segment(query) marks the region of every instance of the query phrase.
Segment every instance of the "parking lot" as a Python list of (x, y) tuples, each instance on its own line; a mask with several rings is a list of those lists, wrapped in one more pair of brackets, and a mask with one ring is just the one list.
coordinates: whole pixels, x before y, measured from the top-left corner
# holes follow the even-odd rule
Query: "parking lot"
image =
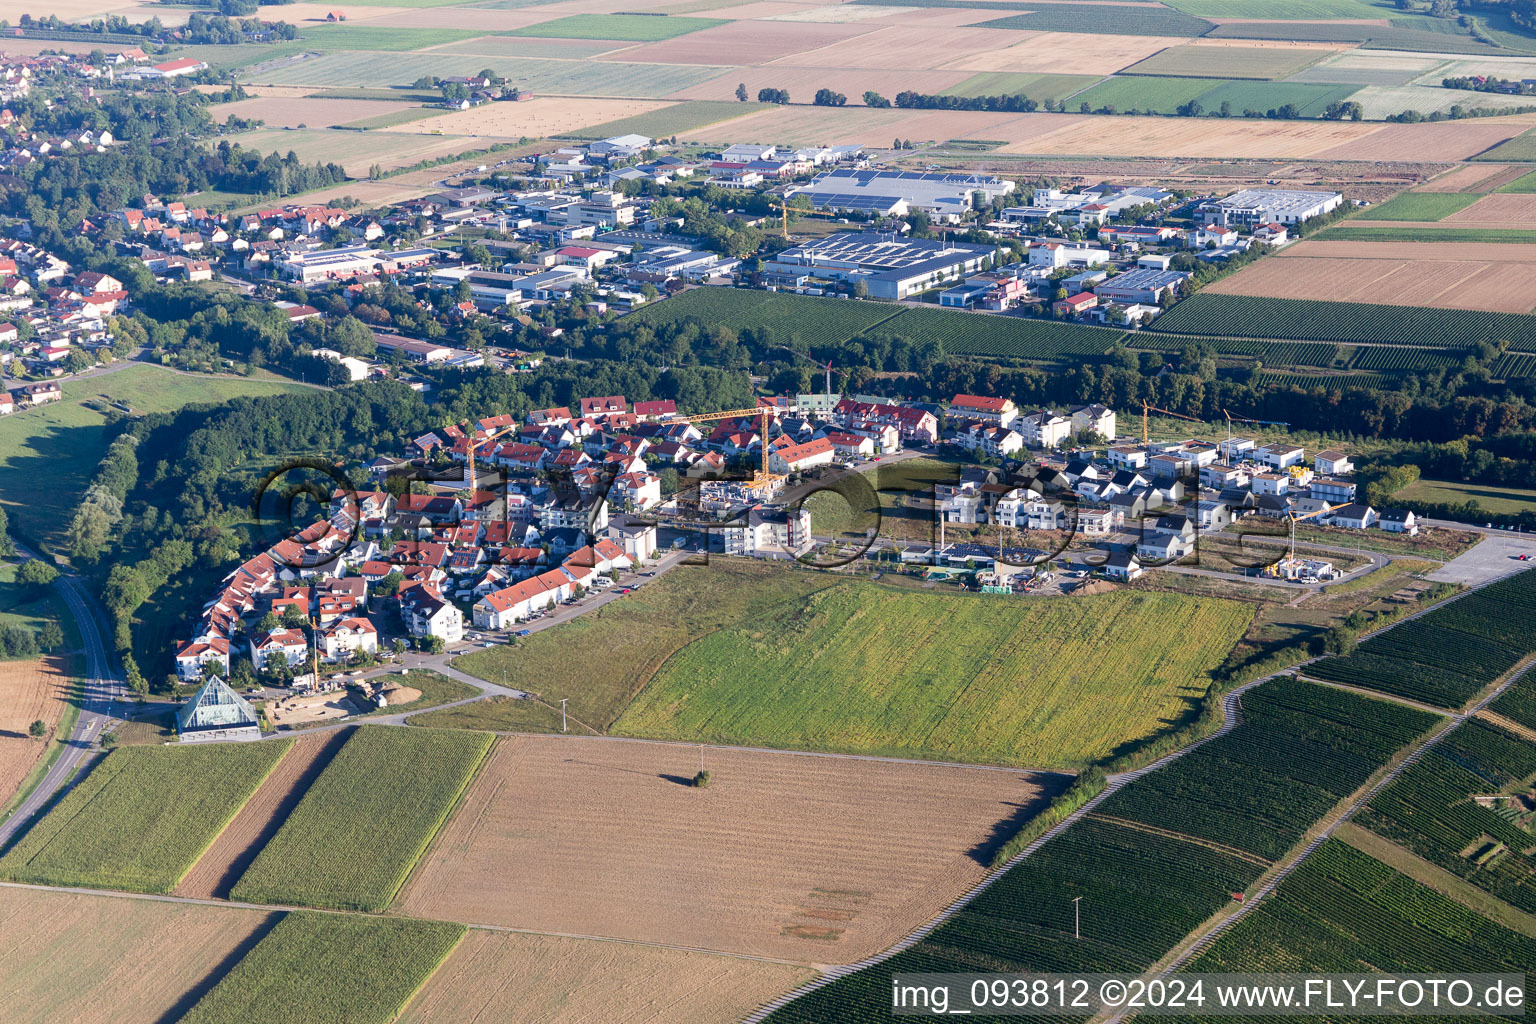
[[(1472, 585), (1500, 578), (1528, 568), (1536, 567), (1536, 539), (1528, 535), (1491, 532), (1482, 541), (1429, 575), (1431, 580)], [(1521, 555), (1529, 556), (1527, 561), (1520, 560)]]

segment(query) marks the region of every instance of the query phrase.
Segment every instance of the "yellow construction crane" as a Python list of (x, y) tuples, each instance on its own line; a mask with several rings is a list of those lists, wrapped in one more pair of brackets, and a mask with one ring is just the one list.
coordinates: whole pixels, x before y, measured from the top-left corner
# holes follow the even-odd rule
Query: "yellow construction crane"
[(773, 407), (764, 405), (757, 408), (728, 410), (712, 413), (679, 417), (688, 422), (695, 423), (716, 422), (722, 420), (736, 418), (756, 418), (760, 420), (760, 432), (761, 466), (753, 481), (754, 486), (772, 483), (783, 478), (769, 472), (769, 432), (774, 411)]
[(496, 431), (477, 441), (466, 436), (467, 470), (466, 468), (465, 486), (471, 491), (476, 488), (477, 476), (475, 464), (476, 451), (482, 446), (506, 434), (520, 429), (520, 425), (513, 424)]
[(1142, 406), (1143, 445), (1149, 441), (1148, 413), (1153, 410), (1162, 414), (1194, 422), (1203, 422), (1197, 417), (1182, 414), (1148, 404), (1143, 401)]
[(1268, 567), (1264, 572), (1265, 575), (1290, 578), (1290, 572), (1296, 563), (1296, 523), (1324, 515), (1344, 506), (1342, 503), (1335, 505), (1328, 505), (1308, 513), (1300, 514), (1293, 511), (1287, 513), (1289, 528), (1289, 553), (1285, 559)]

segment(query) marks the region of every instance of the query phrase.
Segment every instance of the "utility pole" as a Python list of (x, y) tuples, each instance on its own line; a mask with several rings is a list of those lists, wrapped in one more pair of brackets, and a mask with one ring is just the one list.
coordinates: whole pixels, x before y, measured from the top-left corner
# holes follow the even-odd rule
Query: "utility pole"
[(566, 709), (567, 699), (563, 697), (560, 701), (561, 705), (562, 719), (562, 733), (567, 732), (566, 713)]
[(1074, 939), (1080, 939), (1080, 900), (1083, 898), (1081, 896), (1073, 898), (1074, 908)]

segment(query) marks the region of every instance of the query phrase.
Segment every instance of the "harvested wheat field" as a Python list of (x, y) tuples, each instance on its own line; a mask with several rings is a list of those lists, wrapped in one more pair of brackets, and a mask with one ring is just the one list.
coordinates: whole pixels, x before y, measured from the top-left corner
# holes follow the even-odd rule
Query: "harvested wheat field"
[(535, 138), (566, 133), (592, 125), (639, 115), (671, 105), (665, 102), (646, 100), (537, 97), (532, 100), (486, 104), (469, 110), (450, 113), (380, 130), (400, 134), (422, 134), (438, 131), (451, 135), (472, 135), (507, 138)]
[(381, 5), (349, 3), (344, 0), (340, 3), (315, 3), (302, 1), (283, 5), (282, 20), (301, 27), (303, 22), (325, 22), (328, 14), (335, 12), (344, 16), (348, 24), (371, 21), (407, 12), (412, 9), (408, 1), (395, 7)]
[(1049, 33), (1021, 33), (1022, 39), (1010, 46), (1000, 47), (996, 44), (986, 50), (958, 57), (945, 64), (945, 68), (977, 72), (986, 71), (1068, 74), (1110, 74), (1171, 46), (1188, 43), (1188, 38), (1177, 37), (1132, 36), (1053, 32)]
[(1351, 139), (1382, 130), (1377, 126), (1347, 122), (1286, 121), (1105, 116), (1063, 119), (1060, 115), (1040, 115), (1064, 123), (1060, 128), (1002, 147), (1004, 153), (1233, 158), (1306, 158)]
[(1450, 161), (1467, 159), (1527, 130), (1536, 122), (1514, 118), (1485, 118), (1472, 121), (1454, 121), (1412, 124), (1397, 124), (1381, 126), (1361, 137), (1313, 154), (1326, 159), (1381, 161), (1420, 161), (1430, 154), (1436, 161)]
[(863, 92), (873, 90), (891, 99), (899, 92), (908, 89), (928, 94), (938, 94), (970, 77), (969, 73), (956, 71), (910, 71), (807, 68), (774, 65), (760, 68), (741, 68), (673, 94), (673, 99), (733, 100), (737, 83), (746, 84), (749, 95), (755, 97), (759, 89), (767, 87), (786, 89), (796, 102), (808, 101), (818, 89), (825, 87), (846, 94), (849, 105), (862, 105)]
[(706, 790), (688, 785), (701, 757), (696, 745), (565, 737), (514, 737), (498, 744), (457, 813), (408, 884), (395, 909), (404, 914), (549, 932), (598, 935), (813, 962), (851, 962), (884, 948), (932, 916), (981, 878), (998, 832), (1011, 833), (1060, 777), (1016, 771), (721, 748), (708, 748), (703, 761), (715, 778)]
[(1450, 171), (1437, 177), (1414, 190), (1420, 192), (1447, 193), (1483, 193), (1488, 192), (1524, 174), (1528, 168), (1501, 164), (1467, 164), (1456, 167)]
[(9, 1024), (154, 1024), (181, 1016), (175, 1010), (188, 992), (198, 987), (228, 957), (235, 954), (263, 928), (272, 915), (233, 908), (177, 904), (131, 898), (82, 895), (55, 891), (0, 888), (0, 932), (7, 940), (0, 980), (0, 1015)]
[(811, 979), (810, 968), (717, 955), (596, 940), (471, 931), (401, 1016), (399, 1024), (719, 1024), (740, 1020), (760, 1005)]
[(870, 34), (869, 26), (841, 24), (801, 24), (785, 22), (736, 21), (714, 26), (673, 38), (628, 49), (601, 59), (668, 64), (753, 65), (767, 63), (777, 58)]
[(32, 738), (28, 731), (32, 722), (41, 719), (48, 726), (51, 736), (66, 705), (71, 687), (70, 658), (66, 656), (49, 656), (30, 660), (0, 661), (0, 804), (7, 802), (47, 751), (47, 742)]
[[(954, 111), (793, 106), (776, 108), (702, 128), (679, 136), (688, 141), (727, 143), (743, 137), (770, 138), (797, 145), (881, 144), (889, 137), (923, 141), (941, 141), (960, 138), (1025, 139), (1059, 125), (1069, 124), (1078, 119), (1060, 115)], [(1009, 134), (1001, 134), (1001, 126), (1008, 126)]]
[(367, 23), (369, 27), (439, 28), (493, 32), (512, 31), (528, 27), (571, 12), (563, 4), (499, 10), (464, 7), (430, 7), (396, 11), (387, 15), (370, 19)]
[(1207, 287), (1215, 294), (1313, 299), (1323, 297), (1336, 301), (1407, 305), (1526, 313), (1536, 302), (1536, 251), (1527, 245), (1488, 246), (1470, 243), (1399, 243), (1306, 241), (1293, 246), (1276, 257), (1260, 261)]
[(1536, 228), (1536, 194), (1526, 193), (1496, 193), (1485, 196), (1469, 206), (1435, 223), (1450, 227), (1527, 229)]
[(803, 52), (781, 59), (778, 63), (812, 67), (888, 69), (893, 68), (933, 69), (952, 64), (952, 69), (967, 68), (960, 61), (967, 57), (1009, 45), (1017, 38), (1013, 34), (992, 29), (919, 25), (895, 25), (871, 30), (867, 24), (852, 30), (863, 34), (839, 41), (827, 34), (832, 25), (798, 25), (824, 38)]
[(226, 898), (230, 889), (306, 791), (313, 780), (330, 761), (352, 730), (341, 729), (312, 734), (298, 739), (273, 769), (271, 773), (177, 886), (173, 895), (197, 899)]
[(262, 120), (268, 127), (328, 127), (420, 106), (412, 103), (369, 100), (315, 98), (302, 96), (261, 96), (210, 107), (210, 112), (215, 121), (222, 123), (233, 117)]

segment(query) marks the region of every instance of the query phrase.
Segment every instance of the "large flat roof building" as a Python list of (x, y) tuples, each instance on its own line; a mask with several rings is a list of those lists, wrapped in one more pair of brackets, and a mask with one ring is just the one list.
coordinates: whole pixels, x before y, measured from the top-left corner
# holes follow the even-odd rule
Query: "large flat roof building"
[(1342, 204), (1344, 196), (1335, 192), (1264, 189), (1242, 190), (1224, 198), (1209, 200), (1199, 206), (1199, 212), (1207, 222), (1214, 221), (1225, 226), (1245, 225), (1249, 226), (1268, 223), (1293, 224), (1327, 213)]
[(870, 297), (899, 300), (938, 283), (978, 271), (995, 252), (990, 246), (906, 238), (891, 233), (843, 232), (784, 250), (763, 266), (766, 282), (785, 287), (797, 287), (814, 278), (863, 283)]
[(808, 184), (791, 190), (790, 195), (806, 195), (816, 209), (901, 216), (913, 209), (940, 216), (958, 216), (972, 209), (974, 196), (980, 192), (989, 203), (995, 197), (1012, 193), (1015, 182), (984, 175), (968, 174), (942, 174), (839, 168), (820, 174)]

